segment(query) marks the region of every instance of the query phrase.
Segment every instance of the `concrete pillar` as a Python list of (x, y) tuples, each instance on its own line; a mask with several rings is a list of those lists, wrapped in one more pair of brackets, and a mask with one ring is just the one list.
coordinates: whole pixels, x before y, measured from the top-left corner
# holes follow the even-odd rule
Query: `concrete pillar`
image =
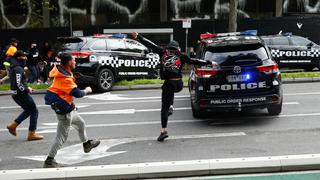
[(276, 16), (277, 17), (281, 17), (283, 13), (283, 0), (276, 0), (276, 14), (275, 12)]
[(160, 0), (160, 22), (167, 22), (168, 19), (167, 14), (168, 7), (167, 2), (167, 0)]

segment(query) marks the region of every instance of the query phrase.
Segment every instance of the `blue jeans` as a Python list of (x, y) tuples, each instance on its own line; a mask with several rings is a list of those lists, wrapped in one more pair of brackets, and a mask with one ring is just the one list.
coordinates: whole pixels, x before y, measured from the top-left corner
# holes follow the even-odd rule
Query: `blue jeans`
[(12, 96), (13, 100), (24, 110), (17, 118), (15, 121), (18, 124), (22, 123), (22, 122), (30, 116), (29, 132), (30, 131), (35, 131), (37, 127), (38, 111), (38, 110), (34, 101), (30, 95), (28, 94), (18, 94)]
[(37, 81), (38, 77), (38, 73), (39, 75), (38, 70), (38, 69), (36, 65), (29, 65), (28, 67), (29, 71), (30, 69), (31, 75), (28, 81), (29, 83), (33, 83), (33, 82)]

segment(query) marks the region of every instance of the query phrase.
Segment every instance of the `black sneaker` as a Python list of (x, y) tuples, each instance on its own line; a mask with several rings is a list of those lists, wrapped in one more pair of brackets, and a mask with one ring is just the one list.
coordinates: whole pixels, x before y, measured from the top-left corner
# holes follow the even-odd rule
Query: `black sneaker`
[(89, 140), (85, 143), (83, 143), (84, 152), (87, 153), (89, 153), (93, 148), (97, 147), (100, 143), (100, 141), (98, 140)]
[(52, 168), (63, 167), (63, 166), (59, 164), (54, 160), (56, 159), (51, 158), (47, 158), (44, 163), (43, 168)]
[(165, 132), (161, 132), (157, 140), (161, 142), (167, 138), (169, 137), (167, 131), (163, 131)]
[(169, 116), (173, 114), (173, 106), (172, 104), (169, 108), (168, 115)]

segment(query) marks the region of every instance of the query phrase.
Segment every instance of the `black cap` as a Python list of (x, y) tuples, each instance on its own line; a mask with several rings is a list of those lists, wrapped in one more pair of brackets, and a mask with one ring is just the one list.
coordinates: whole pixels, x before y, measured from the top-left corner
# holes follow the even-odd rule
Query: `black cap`
[(61, 53), (60, 55), (59, 53), (59, 58), (60, 60), (62, 65), (68, 64), (66, 63), (71, 60), (72, 60), (72, 58), (71, 54), (67, 53)]
[(166, 47), (168, 49), (174, 49), (178, 50), (180, 47), (179, 48), (179, 43), (177, 41), (173, 40), (171, 41), (170, 41)]
[(10, 43), (20, 43), (18, 42), (20, 41), (15, 38), (11, 38), (10, 41)]
[(18, 50), (14, 55), (15, 58), (24, 56), (28, 56), (27, 55), (24, 51), (20, 50)]

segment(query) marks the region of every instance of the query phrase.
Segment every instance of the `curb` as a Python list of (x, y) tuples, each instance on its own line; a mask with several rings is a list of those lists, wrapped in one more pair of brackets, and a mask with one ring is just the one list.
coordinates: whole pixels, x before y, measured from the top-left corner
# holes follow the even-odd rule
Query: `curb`
[(84, 178), (97, 179), (126, 179), (149, 178), (185, 177), (189, 176), (212, 175), (225, 175), (247, 173), (265, 173), (294, 171), (307, 170), (315, 170), (320, 168), (320, 154), (306, 154), (304, 155), (274, 156), (266, 157), (231, 158), (225, 159), (192, 160), (188, 161), (158, 162), (146, 163), (113, 165), (87, 166), (43, 169), (1, 170), (0, 172), (0, 179), (13, 179), (17, 180), (22, 179), (71, 179)]
[[(155, 89), (160, 89), (162, 85), (163, 84), (150, 84), (146, 85), (142, 85), (124, 86), (115, 86), (111, 89), (114, 91), (129, 90), (136, 90)], [(283, 79), (282, 82), (283, 84), (298, 83), (303, 83), (316, 82), (320, 82), (320, 77), (313, 77), (309, 78), (297, 78)], [(0, 96), (12, 95), (11, 91), (0, 91)], [(45, 90), (34, 90), (33, 94), (43, 94), (47, 91)], [(187, 87), (186, 83), (183, 87)]]

